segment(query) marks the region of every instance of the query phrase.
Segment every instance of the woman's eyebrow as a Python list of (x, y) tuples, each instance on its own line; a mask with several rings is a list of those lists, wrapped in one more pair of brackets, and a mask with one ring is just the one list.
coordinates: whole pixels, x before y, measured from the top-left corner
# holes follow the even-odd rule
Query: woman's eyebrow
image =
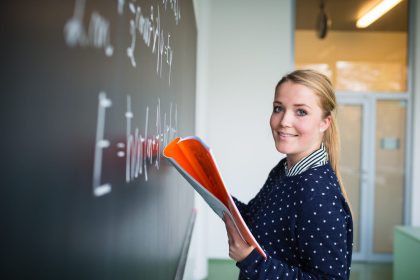
[(292, 106), (297, 107), (307, 107), (311, 109), (311, 106), (310, 106), (306, 104), (295, 104)]
[[(306, 107), (310, 109), (312, 109), (312, 107), (306, 104), (302, 103), (297, 103), (299, 104), (293, 104), (294, 107)], [(279, 101), (273, 101), (273, 105), (282, 105), (283, 103)]]

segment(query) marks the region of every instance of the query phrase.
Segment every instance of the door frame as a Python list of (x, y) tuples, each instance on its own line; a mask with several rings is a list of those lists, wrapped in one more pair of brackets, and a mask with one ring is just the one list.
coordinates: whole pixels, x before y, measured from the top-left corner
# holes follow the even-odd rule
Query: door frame
[(353, 260), (360, 261), (389, 262), (393, 261), (393, 253), (374, 253), (373, 248), (374, 226), (375, 212), (374, 214), (375, 190), (376, 160), (375, 140), (376, 138), (376, 105), (378, 101), (390, 100), (406, 102), (406, 125), (405, 142), (406, 146), (405, 155), (405, 169), (403, 198), (404, 202), (403, 211), (403, 224), (406, 225), (410, 223), (410, 200), (411, 186), (411, 172), (410, 165), (411, 159), (410, 155), (411, 147), (411, 116), (410, 95), (407, 93), (361, 93), (337, 91), (337, 103), (340, 105), (358, 105), (362, 106), (362, 113), (361, 160), (360, 205), (359, 232), (360, 236), (359, 241), (359, 252), (353, 252)]
[[(369, 134), (368, 136), (369, 129), (368, 116), (369, 108), (368, 99), (354, 96), (348, 97), (343, 97), (337, 94), (338, 104), (339, 105), (361, 106), (361, 129), (360, 133), (361, 137), (360, 142), (361, 147), (360, 152), (360, 189), (359, 194), (360, 192), (359, 226), (359, 252), (353, 252), (353, 260), (363, 260), (367, 259), (369, 244), (369, 240), (361, 237), (369, 236), (369, 221), (372, 217), (367, 217), (361, 214), (365, 212), (368, 206), (369, 208), (369, 200), (370, 194), (368, 193), (369, 187), (369, 181), (368, 183), (369, 175), (369, 159), (368, 155), (369, 147)], [(366, 212), (371, 213), (371, 210)]]

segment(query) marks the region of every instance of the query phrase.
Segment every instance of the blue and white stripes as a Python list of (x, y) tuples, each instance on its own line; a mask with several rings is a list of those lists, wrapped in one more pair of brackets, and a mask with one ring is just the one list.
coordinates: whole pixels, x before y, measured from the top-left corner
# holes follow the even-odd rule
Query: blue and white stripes
[(320, 166), (325, 165), (328, 161), (328, 154), (325, 147), (323, 143), (321, 143), (321, 148), (313, 152), (309, 155), (305, 157), (298, 162), (289, 169), (287, 167), (287, 161), (285, 161), (284, 165), (285, 169), (285, 173), (287, 177), (294, 176), (299, 174), (311, 168), (319, 167)]

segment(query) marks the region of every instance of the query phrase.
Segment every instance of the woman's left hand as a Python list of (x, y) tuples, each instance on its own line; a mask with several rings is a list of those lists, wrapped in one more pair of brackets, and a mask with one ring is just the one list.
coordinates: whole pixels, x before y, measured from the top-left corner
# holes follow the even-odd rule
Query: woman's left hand
[(227, 232), (228, 237), (229, 249), (229, 256), (234, 260), (238, 262), (240, 262), (243, 260), (253, 251), (254, 247), (247, 244), (241, 237), (233, 222), (230, 217), (230, 216), (225, 213), (224, 214), (224, 220)]

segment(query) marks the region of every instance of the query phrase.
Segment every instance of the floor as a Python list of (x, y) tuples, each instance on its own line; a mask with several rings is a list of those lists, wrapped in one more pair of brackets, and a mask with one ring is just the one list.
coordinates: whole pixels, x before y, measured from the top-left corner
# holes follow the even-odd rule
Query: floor
[[(367, 263), (357, 262), (352, 264), (352, 268), (351, 273), (350, 280), (392, 280), (392, 263)], [(211, 259), (209, 262), (209, 274), (207, 280), (226, 280), (237, 279), (239, 271), (235, 265), (235, 262), (228, 260), (215, 259)]]

